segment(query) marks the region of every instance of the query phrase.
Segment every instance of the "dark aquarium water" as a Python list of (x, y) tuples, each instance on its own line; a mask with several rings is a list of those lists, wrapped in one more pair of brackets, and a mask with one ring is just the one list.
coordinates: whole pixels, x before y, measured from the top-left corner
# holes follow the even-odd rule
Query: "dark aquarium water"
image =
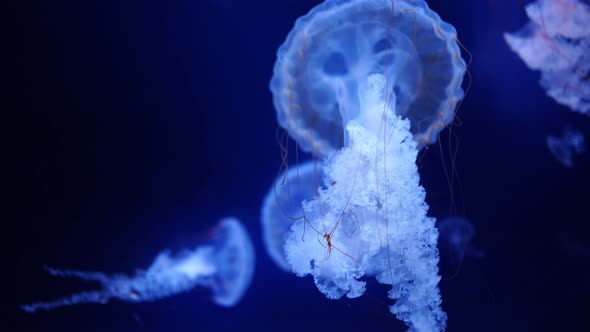
[[(305, 83), (306, 70), (286, 81), (277, 98), (288, 98), (289, 89), (312, 91), (329, 80), (335, 90), (317, 92), (309, 102), (291, 102), (296, 112), (306, 112), (317, 103), (340, 100), (331, 113), (309, 115), (317, 132), (327, 133), (326, 150), (310, 154), (319, 138), (287, 128), (299, 141), (284, 139), (287, 114), (277, 115), (270, 84), (278, 51), (298, 18), (308, 13), (320, 0), (34, 1), (8, 2), (7, 74), (8, 102), (4, 108), (7, 146), (4, 234), (8, 257), (5, 331), (158, 331), (406, 331), (409, 327), (389, 307), (397, 302), (387, 296), (392, 284), (379, 284), (372, 264), (356, 254), (372, 246), (391, 249), (386, 266), (397, 286), (392, 260), (403, 255), (381, 242), (382, 233), (355, 247), (351, 242), (364, 228), (366, 217), (348, 201), (362, 189), (350, 185), (336, 225), (310, 222), (301, 216), (282, 217), (290, 224), (277, 232), (291, 232), (290, 222), (307, 227), (306, 243), (316, 245), (318, 258), (305, 267), (319, 274), (320, 284), (334, 286), (319, 269), (339, 263), (365, 266), (366, 291), (357, 298), (328, 299), (315, 285), (312, 273), (300, 278), (270, 256), (260, 213), (267, 192), (287, 164), (315, 160), (315, 175), (321, 177), (327, 157), (356, 142), (340, 123), (323, 124), (330, 117), (343, 121), (362, 110), (362, 93), (342, 78), (353, 72), (355, 57), (332, 52), (322, 66), (307, 58), (340, 47), (347, 55), (364, 53), (357, 40), (370, 39), (370, 33), (354, 38), (344, 30), (334, 45), (331, 33), (306, 31), (298, 52), (293, 52), (293, 68), (319, 66), (330, 80), (318, 76)], [(531, 70), (506, 41), (503, 33), (516, 32), (530, 22), (524, 7), (531, 1), (428, 0), (428, 7), (456, 29), (457, 40), (446, 25), (421, 18), (422, 9), (402, 10), (422, 0), (398, 0), (394, 6), (398, 14), (354, 12), (332, 23), (331, 30), (375, 19), (388, 31), (405, 16), (407, 32), (428, 27), (444, 45), (453, 45), (447, 59), (432, 59), (434, 69), (417, 69), (403, 62), (387, 67), (403, 44), (405, 55), (417, 53), (420, 33), (375, 42), (373, 52), (393, 52), (383, 58), (383, 73), (407, 72), (408, 84), (394, 87), (398, 104), (436, 90), (421, 87), (418, 75), (444, 83), (444, 65), (456, 61), (466, 97), (449, 105), (451, 117), (423, 118), (418, 122), (445, 128), (440, 133), (418, 136), (422, 128), (409, 113), (411, 134), (417, 136), (415, 167), (426, 196), (431, 232), (438, 230), (440, 309), (447, 314), (446, 331), (582, 331), (587, 324), (590, 292), (590, 146), (590, 117), (546, 94), (547, 84), (539, 84), (546, 66)], [(578, 85), (562, 84), (583, 103), (589, 103), (590, 36), (553, 36), (547, 29), (568, 6), (561, 4), (545, 14), (539, 33), (579, 78)], [(405, 285), (417, 293), (423, 289), (418, 277), (409, 277)], [(314, 189), (302, 197), (287, 195), (297, 208), (318, 190)], [(358, 183), (369, 173), (350, 172), (344, 175)], [(342, 182), (316, 180), (326, 191)], [(441, 89), (452, 101), (460, 87)], [(440, 324), (433, 328), (414, 326), (416, 331), (443, 331)], [(332, 230), (345, 232), (348, 224), (352, 235), (338, 238)], [(281, 256), (284, 239), (280, 233), (275, 239)], [(551, 0), (556, 3), (587, 3), (585, 0)], [(50, 310), (46, 301), (65, 298)], [(353, 102), (344, 105), (342, 95), (353, 96)], [(582, 54), (575, 66), (570, 54)]]

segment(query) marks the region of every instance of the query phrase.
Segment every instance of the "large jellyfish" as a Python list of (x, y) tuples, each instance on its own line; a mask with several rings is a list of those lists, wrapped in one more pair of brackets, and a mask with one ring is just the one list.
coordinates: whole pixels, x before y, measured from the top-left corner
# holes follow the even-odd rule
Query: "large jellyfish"
[(230, 307), (238, 303), (249, 286), (252, 278), (254, 267), (254, 252), (249, 236), (240, 222), (234, 218), (224, 218), (218, 225), (210, 242), (192, 249), (182, 251), (174, 255), (168, 250), (162, 251), (147, 270), (138, 270), (133, 277), (118, 275), (109, 276), (101, 272), (89, 272), (70, 270), (60, 270), (48, 267), (44, 267), (52, 276), (77, 278), (88, 281), (98, 281), (102, 286), (101, 290), (81, 292), (58, 300), (46, 302), (38, 302), (21, 306), (23, 311), (34, 312), (83, 303), (106, 303), (113, 298), (128, 302), (136, 302), (153, 301), (187, 291), (197, 286), (202, 286), (211, 288), (214, 302), (221, 306)]
[[(443, 331), (446, 326), (446, 315), (441, 308), (438, 268), (437, 231), (434, 218), (428, 217), (424, 188), (420, 186), (416, 158), (421, 145), (434, 142), (439, 131), (452, 121), (457, 104), (463, 95), (461, 84), (467, 66), (461, 58), (455, 29), (444, 21), (421, 0), (391, 1), (327, 0), (299, 19), (278, 52), (273, 77), (270, 84), (279, 123), (304, 150), (319, 158), (321, 183), (309, 198), (309, 183), (300, 187), (306, 189), (302, 195), (291, 196), (295, 201), (285, 209), (273, 208), (270, 213), (288, 213), (299, 205), (299, 215), (273, 215), (265, 220), (284, 221), (291, 226), (286, 235), (281, 227), (273, 226), (284, 239), (282, 250), (275, 248), (298, 276), (312, 275), (319, 290), (331, 299), (358, 297), (364, 293), (366, 283), (360, 278), (373, 276), (380, 282), (391, 286), (388, 296), (396, 301), (389, 310), (415, 331)], [(283, 182), (304, 182), (310, 177), (287, 174)], [(277, 191), (275, 183), (268, 197)], [(282, 188), (279, 195), (290, 190)]]
[(578, 0), (539, 0), (528, 4), (525, 8), (527, 15), (531, 21), (516, 33), (504, 33), (505, 40), (513, 51), (518, 54), (530, 69), (541, 71), (541, 79), (540, 83), (550, 97), (573, 110), (590, 116), (590, 6)]

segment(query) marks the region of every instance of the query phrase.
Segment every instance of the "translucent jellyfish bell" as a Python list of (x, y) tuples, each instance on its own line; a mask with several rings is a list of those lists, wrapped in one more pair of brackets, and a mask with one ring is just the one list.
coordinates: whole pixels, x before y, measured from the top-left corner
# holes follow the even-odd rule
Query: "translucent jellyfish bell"
[(297, 20), (295, 26), (279, 49), (270, 86), (279, 124), (297, 141), (302, 149), (317, 155), (325, 155), (344, 146), (346, 138), (345, 124), (359, 114), (360, 95), (369, 76), (376, 73), (385, 75), (387, 80), (386, 89), (389, 96), (395, 95), (394, 109), (396, 114), (410, 119), (412, 133), (417, 142), (428, 144), (435, 142), (438, 133), (452, 121), (457, 103), (463, 96), (463, 91), (460, 87), (466, 68), (456, 41), (456, 30), (449, 24), (445, 22), (421, 0), (377, 0), (369, 1), (347, 0), (328, 0), (314, 8), (306, 15)]
[(110, 276), (100, 272), (88, 272), (72, 270), (60, 270), (47, 267), (45, 268), (52, 276), (77, 278), (87, 281), (97, 281), (103, 286), (100, 290), (77, 293), (64, 298), (48, 302), (39, 302), (21, 306), (22, 310), (29, 312), (35, 312), (39, 310), (46, 310), (83, 303), (106, 303), (112, 298), (130, 302), (153, 301), (187, 291), (197, 286), (203, 286), (212, 288), (214, 302), (219, 305), (228, 307), (237, 304), (250, 284), (254, 268), (254, 251), (247, 232), (238, 220), (234, 218), (225, 218), (219, 224), (213, 235), (213, 239), (210, 243), (204, 244), (193, 249), (184, 250), (175, 255), (168, 250), (161, 251), (147, 270), (138, 270), (133, 277), (121, 274)]
[(226, 218), (221, 221), (215, 234), (215, 240), (214, 249), (216, 253), (214, 257), (217, 267), (217, 273), (213, 275), (212, 289), (214, 296), (214, 302), (219, 305), (229, 307), (237, 304), (251, 283), (254, 269), (254, 250), (248, 234), (243, 226), (237, 219), (231, 218)]
[(321, 182), (320, 165), (310, 161), (290, 168), (286, 173), (279, 176), (270, 189), (265, 198), (262, 206), (261, 217), (261, 221), (264, 243), (266, 250), (275, 263), (282, 269), (286, 271), (291, 271), (291, 267), (287, 261), (284, 250), (284, 244), (292, 225), (294, 221), (302, 218), (303, 214), (302, 202), (311, 200), (316, 195)]

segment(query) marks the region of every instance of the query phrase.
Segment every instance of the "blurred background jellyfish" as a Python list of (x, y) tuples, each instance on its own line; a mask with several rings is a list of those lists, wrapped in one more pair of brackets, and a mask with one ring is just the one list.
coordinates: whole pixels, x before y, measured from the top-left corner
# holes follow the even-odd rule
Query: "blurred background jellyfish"
[(106, 303), (113, 298), (128, 302), (136, 302), (153, 301), (187, 291), (197, 286), (209, 287), (213, 294), (213, 301), (220, 306), (231, 307), (238, 303), (249, 286), (252, 278), (254, 267), (254, 252), (249, 236), (240, 222), (234, 218), (224, 218), (217, 226), (210, 242), (172, 255), (169, 250), (162, 251), (147, 270), (138, 270), (132, 277), (123, 274), (110, 276), (100, 272), (88, 272), (72, 270), (59, 270), (45, 266), (45, 270), (53, 276), (78, 278), (82, 280), (99, 282), (102, 286), (101, 290), (80, 292), (64, 298), (47, 302), (38, 302), (21, 306), (22, 310), (33, 313), (39, 310), (46, 310), (83, 303)]
[(441, 256), (441, 262), (447, 262), (448, 270), (451, 275), (455, 275), (459, 271), (464, 259), (468, 257), (477, 258), (483, 257), (483, 252), (479, 250), (473, 245), (472, 241), (475, 234), (475, 227), (471, 221), (462, 217), (446, 217), (436, 223), (437, 228), (439, 232), (439, 237), (438, 246)]
[(526, 64), (531, 70), (541, 70), (541, 77), (540, 84), (551, 98), (575, 111), (585, 114), (590, 116), (590, 6), (578, 0), (538, 0), (527, 5), (525, 9), (530, 21), (520, 30), (514, 33), (505, 33), (504, 38), (510, 47)]
[(284, 248), (284, 244), (293, 222), (298, 219), (302, 218), (303, 214), (301, 202), (313, 199), (317, 193), (317, 189), (320, 185), (322, 180), (319, 171), (321, 166), (312, 161), (308, 161), (290, 168), (280, 175), (273, 184), (266, 196), (262, 205), (261, 218), (264, 245), (267, 252), (271, 258), (282, 270), (290, 272), (291, 268), (286, 259)]
[[(424, 188), (420, 185), (416, 159), (421, 146), (435, 141), (438, 133), (453, 120), (457, 104), (464, 94), (460, 86), (467, 67), (461, 57), (455, 29), (444, 21), (421, 0), (402, 1), (380, 0), (373, 1), (327, 0), (299, 19), (278, 52), (270, 85), (279, 123), (304, 150), (321, 159), (321, 185), (310, 192), (311, 184), (304, 184), (305, 193), (294, 198), (288, 209), (268, 208), (272, 215), (262, 220), (282, 220), (291, 225), (284, 244), (284, 258), (297, 276), (312, 275), (318, 289), (331, 299), (360, 297), (365, 291), (364, 277), (374, 277), (381, 283), (392, 286), (388, 296), (396, 302), (389, 309), (413, 331), (443, 331), (446, 327), (446, 315), (440, 307), (437, 240), (438, 236), (434, 218), (428, 217)], [(289, 213), (292, 206), (301, 213), (286, 217), (276, 214)], [(309, 181), (315, 178), (304, 176), (291, 181)], [(281, 188), (278, 193), (289, 192), (289, 188)], [(294, 177), (287, 173), (286, 180)]]
[(554, 157), (563, 165), (567, 167), (573, 167), (573, 159), (574, 155), (579, 155), (585, 151), (584, 137), (581, 131), (570, 127), (566, 127), (561, 136), (548, 136), (546, 140), (548, 148)]

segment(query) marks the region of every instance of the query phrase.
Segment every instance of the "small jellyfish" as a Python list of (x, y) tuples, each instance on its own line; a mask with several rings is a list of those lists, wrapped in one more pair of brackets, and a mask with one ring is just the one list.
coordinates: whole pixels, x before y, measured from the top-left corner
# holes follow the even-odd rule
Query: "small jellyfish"
[(271, 187), (264, 200), (261, 213), (261, 223), (262, 227), (264, 244), (267, 252), (275, 263), (283, 270), (290, 272), (291, 268), (286, 259), (284, 251), (284, 243), (294, 221), (303, 218), (302, 202), (310, 200), (316, 195), (322, 180), (320, 174), (321, 166), (312, 161), (308, 161), (290, 168), (278, 177)]
[(553, 136), (548, 136), (546, 140), (548, 148), (555, 158), (563, 165), (567, 167), (573, 167), (573, 156), (583, 153), (585, 149), (584, 138), (583, 134), (579, 130), (568, 127), (566, 127), (561, 137)]
[(173, 256), (169, 250), (162, 251), (147, 270), (138, 270), (132, 277), (121, 274), (110, 276), (100, 272), (88, 272), (72, 270), (61, 270), (48, 267), (43, 268), (52, 276), (77, 278), (87, 281), (98, 281), (102, 286), (101, 290), (80, 292), (64, 298), (47, 302), (38, 302), (21, 306), (22, 310), (32, 313), (41, 310), (46, 310), (83, 303), (106, 303), (113, 298), (128, 302), (136, 302), (153, 301), (187, 291), (197, 286), (202, 286), (211, 288), (214, 302), (220, 306), (229, 307), (237, 304), (251, 283), (254, 267), (254, 252), (249, 236), (240, 222), (234, 218), (224, 218), (217, 226), (210, 242), (189, 250), (184, 250)]
[(278, 50), (270, 87), (279, 125), (284, 128), (303, 150), (318, 156), (324, 156), (346, 145), (346, 135), (345, 124), (359, 114), (360, 97), (358, 91), (363, 90), (368, 76), (377, 73), (386, 75), (386, 94), (396, 96), (394, 108), (396, 114), (410, 119), (412, 132), (420, 147), (435, 142), (439, 132), (452, 122), (457, 104), (464, 94), (461, 85), (467, 66), (461, 58), (455, 30), (451, 25), (445, 22), (421, 0), (376, 0), (372, 1), (338, 0), (328, 0), (312, 9), (309, 13), (299, 19), (285, 41)]
[(448, 257), (448, 264), (451, 268), (451, 273), (456, 273), (466, 257), (478, 258), (483, 257), (484, 253), (474, 247), (472, 243), (473, 236), (475, 235), (475, 228), (471, 221), (461, 217), (449, 217), (438, 221), (437, 226), (439, 233), (439, 250), (443, 258)]
[(526, 64), (531, 70), (541, 70), (541, 79), (540, 83), (550, 97), (560, 104), (564, 105), (575, 111), (585, 114), (590, 115), (590, 23), (590, 7), (577, 0), (540, 0), (528, 4), (525, 8), (527, 15), (531, 21), (516, 33), (505, 33), (504, 38), (510, 47)]

